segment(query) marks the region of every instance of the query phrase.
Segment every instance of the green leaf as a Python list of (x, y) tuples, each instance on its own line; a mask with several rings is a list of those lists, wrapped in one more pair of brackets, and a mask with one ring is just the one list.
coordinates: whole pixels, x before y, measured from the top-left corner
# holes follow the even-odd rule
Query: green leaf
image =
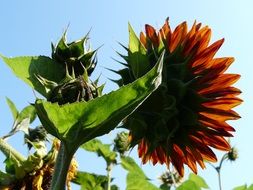
[[(103, 175), (93, 174), (95, 173), (81, 172), (79, 171), (76, 176), (76, 178), (72, 181), (75, 183), (81, 185), (81, 190), (105, 190), (108, 182), (107, 183), (108, 179), (107, 176)], [(113, 185), (112, 184), (111, 189), (114, 190), (112, 189), (116, 190), (117, 188), (117, 186)]]
[(14, 135), (15, 133), (19, 131), (23, 131), (26, 134), (28, 134), (28, 130), (30, 123), (32, 123), (35, 119), (37, 115), (36, 112), (35, 107), (32, 105), (28, 105), (30, 106), (25, 107), (17, 116), (14, 122), (12, 129), (8, 134), (3, 137), (4, 138)]
[(253, 184), (249, 186), (247, 190), (253, 190)]
[(36, 119), (36, 115), (37, 116), (35, 107), (32, 105), (28, 105), (30, 106), (26, 106), (20, 113), (17, 118), (17, 123), (19, 123), (24, 120), (24, 119), (29, 118), (29, 122), (31, 123)]
[(247, 190), (247, 185), (246, 184), (244, 185), (233, 188), (233, 190)]
[(190, 180), (187, 180), (181, 184), (176, 190), (201, 190), (201, 189), (195, 182)]
[(47, 94), (45, 88), (38, 80), (35, 76), (39, 75), (42, 77), (55, 82), (59, 82), (61, 80), (65, 77), (65, 70), (63, 66), (59, 64), (58, 64), (50, 58), (45, 56), (32, 56), (20, 57), (8, 58), (1, 55), (0, 56), (6, 64), (10, 67), (14, 74), (34, 89), (43, 95), (43, 96), (47, 97)]
[(65, 143), (69, 150), (77, 149), (79, 146), (92, 139), (108, 133), (118, 125), (120, 121), (133, 112), (161, 83), (161, 74), (164, 54), (163, 53), (155, 67), (148, 72), (147, 74), (128, 85), (124, 86), (117, 90), (110, 93), (86, 102), (80, 102), (62, 105), (61, 106), (56, 103), (52, 103), (41, 100), (37, 100), (35, 104), (36, 110), (41, 122), (48, 132), (61, 140)]
[(127, 186), (126, 190), (138, 190), (142, 189), (149, 190), (156, 190), (160, 189), (156, 187), (156, 186), (149, 182), (149, 180), (146, 176), (142, 170), (131, 157), (127, 157), (123, 156), (121, 158), (121, 166), (129, 172), (127, 176)]
[(6, 96), (6, 100), (9, 107), (12, 113), (13, 117), (13, 118), (15, 121), (19, 113), (14, 103), (7, 97)]
[(116, 163), (116, 159), (117, 155), (114, 151), (111, 151), (110, 147), (111, 146), (107, 144), (103, 144), (100, 140), (96, 139), (92, 139), (81, 146), (81, 148), (85, 149), (87, 151), (96, 152), (98, 156), (102, 156), (104, 158), (108, 166), (111, 163)]
[(130, 66), (131, 66), (133, 72), (133, 76), (134, 74), (135, 78), (138, 78), (142, 76), (150, 70), (152, 66), (150, 65), (148, 56), (147, 55), (147, 51), (138, 38), (135, 33), (130, 24), (129, 25), (129, 44), (128, 59), (127, 61)]
[(140, 52), (145, 53), (146, 51), (145, 47), (142, 45), (139, 39), (135, 33), (131, 25), (130, 26), (130, 22), (128, 25), (129, 35), (129, 48), (130, 52), (134, 53), (135, 52), (142, 51)]
[(5, 186), (9, 186), (15, 179), (12, 175), (5, 173), (0, 170), (0, 190), (1, 188), (1, 187)]
[(148, 179), (147, 178), (145, 174), (142, 170), (136, 163), (133, 158), (129, 157), (122, 156), (121, 159), (121, 163), (122, 167), (128, 171), (129, 172), (138, 174), (138, 175), (144, 179)]
[(207, 184), (203, 178), (193, 173), (192, 172), (189, 176), (189, 180), (190, 180), (196, 183), (199, 187), (208, 189), (209, 188)]
[(137, 173), (133, 172), (129, 172), (131, 173), (128, 173), (127, 178), (127, 185), (126, 190), (160, 190), (160, 189), (151, 183), (146, 179), (145, 179)]

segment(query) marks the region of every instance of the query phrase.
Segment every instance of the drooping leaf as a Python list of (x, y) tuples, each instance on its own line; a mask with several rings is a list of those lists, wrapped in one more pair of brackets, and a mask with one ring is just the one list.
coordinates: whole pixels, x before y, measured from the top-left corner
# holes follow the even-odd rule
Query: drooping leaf
[(41, 122), (48, 132), (63, 141), (67, 145), (70, 150), (77, 149), (78, 146), (96, 137), (106, 134), (116, 127), (120, 121), (133, 112), (161, 83), (161, 73), (163, 61), (163, 53), (155, 67), (150, 70), (147, 74), (128, 85), (124, 86), (117, 90), (110, 93), (86, 102), (80, 102), (62, 105), (61, 106), (56, 103), (52, 103), (41, 100), (37, 100), (35, 104), (36, 110)]
[(7, 97), (6, 96), (6, 100), (9, 107), (12, 113), (13, 117), (13, 118), (15, 121), (19, 113), (14, 103)]
[(195, 182), (190, 180), (187, 180), (181, 184), (176, 190), (201, 190), (201, 189)]
[(203, 178), (193, 173), (192, 172), (189, 176), (189, 180), (190, 180), (196, 183), (199, 187), (208, 189), (209, 188), (207, 184)]
[(116, 163), (116, 159), (117, 155), (115, 152), (110, 149), (110, 145), (106, 144), (103, 144), (100, 140), (96, 139), (92, 139), (81, 146), (84, 150), (93, 152), (97, 153), (98, 156), (102, 156), (104, 158), (108, 165), (111, 163)]
[(58, 65), (55, 61), (48, 57), (44, 56), (32, 56), (20, 57), (8, 58), (1, 55), (0, 56), (3, 60), (11, 69), (15, 75), (21, 79), (30, 86), (44, 96), (47, 97), (47, 94), (44, 87), (43, 86), (36, 77), (38, 75), (49, 80), (53, 81), (58, 82), (64, 78), (65, 74), (65, 70), (63, 66), (59, 64)]

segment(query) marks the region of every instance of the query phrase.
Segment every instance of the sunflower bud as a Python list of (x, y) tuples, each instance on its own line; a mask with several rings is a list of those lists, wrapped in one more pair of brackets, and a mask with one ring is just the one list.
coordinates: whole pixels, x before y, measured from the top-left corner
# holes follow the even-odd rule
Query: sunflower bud
[(82, 75), (86, 73), (90, 76), (93, 71), (95, 68), (97, 63), (96, 54), (96, 50), (92, 51), (87, 45), (88, 36), (87, 35), (83, 38), (80, 40), (74, 41), (70, 43), (67, 43), (66, 38), (66, 32), (65, 32), (61, 39), (56, 46), (56, 48), (52, 43), (52, 58), (57, 62), (64, 65), (65, 67), (67, 64), (67, 68), (69, 73), (74, 73), (76, 77), (77, 76)]
[(101, 95), (100, 94), (98, 87), (93, 83), (86, 82), (82, 76), (77, 77), (79, 78), (74, 78), (66, 82), (65, 81), (54, 88), (52, 90), (50, 95), (48, 99), (48, 101), (54, 102), (58, 102), (60, 106), (61, 105), (66, 103), (70, 103), (84, 101), (88, 101), (97, 97)]
[(58, 102), (59, 105), (76, 102), (84, 101), (88, 101), (97, 97), (101, 95), (104, 85), (98, 86), (98, 79), (94, 82), (90, 81), (89, 77), (95, 68), (97, 62), (95, 57), (96, 51), (91, 51), (89, 47), (87, 51), (86, 44), (88, 39), (86, 35), (82, 40), (79, 40), (69, 43), (66, 42), (66, 32), (63, 36), (56, 47), (52, 44), (52, 57), (56, 62), (56, 63), (64, 65), (66, 69), (65, 70), (66, 75), (61, 81), (57, 83), (49, 80), (41, 76), (37, 76), (38, 81), (42, 84), (45, 89), (47, 93), (47, 100), (51, 102)]

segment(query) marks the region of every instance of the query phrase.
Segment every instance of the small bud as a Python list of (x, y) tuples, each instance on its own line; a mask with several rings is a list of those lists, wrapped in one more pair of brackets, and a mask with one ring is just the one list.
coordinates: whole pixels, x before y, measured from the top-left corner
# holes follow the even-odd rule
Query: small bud
[(120, 153), (120, 154), (124, 154), (125, 152), (129, 150), (128, 132), (121, 132), (119, 133), (118, 133), (116, 138), (114, 140), (114, 150)]
[(182, 179), (182, 177), (177, 173), (179, 172), (173, 171), (174, 172), (167, 171), (166, 172), (162, 174), (159, 178), (162, 183), (161, 187), (162, 186), (165, 186), (170, 187), (174, 184), (180, 184), (180, 183)]
[(235, 161), (238, 157), (238, 150), (234, 147), (233, 146), (227, 154), (227, 159), (231, 161)]
[[(47, 135), (47, 133), (43, 126), (37, 126), (37, 127), (33, 129), (31, 128), (29, 128), (29, 133), (25, 135), (25, 139), (29, 140), (26, 142), (31, 142), (31, 143), (35, 142), (46, 141)], [(33, 148), (31, 147), (33, 146), (29, 143), (27, 143), (29, 149)]]

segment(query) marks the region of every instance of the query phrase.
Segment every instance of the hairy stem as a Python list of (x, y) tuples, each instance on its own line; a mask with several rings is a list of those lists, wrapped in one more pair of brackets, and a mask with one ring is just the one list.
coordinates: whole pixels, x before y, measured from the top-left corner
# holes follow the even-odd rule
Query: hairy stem
[(66, 181), (69, 168), (72, 159), (74, 154), (73, 152), (69, 152), (67, 148), (64, 144), (65, 143), (61, 142), (55, 165), (54, 172), (50, 188), (50, 190), (65, 190), (66, 188)]
[(107, 190), (111, 190), (111, 177), (113, 164), (111, 162), (109, 165), (108, 163), (107, 170), (107, 175), (108, 181), (107, 186)]
[(26, 158), (16, 150), (9, 144), (4, 140), (5, 139), (0, 138), (0, 150), (7, 158), (11, 158), (13, 162), (14, 161), (17, 164), (22, 164), (20, 163), (26, 160)]

